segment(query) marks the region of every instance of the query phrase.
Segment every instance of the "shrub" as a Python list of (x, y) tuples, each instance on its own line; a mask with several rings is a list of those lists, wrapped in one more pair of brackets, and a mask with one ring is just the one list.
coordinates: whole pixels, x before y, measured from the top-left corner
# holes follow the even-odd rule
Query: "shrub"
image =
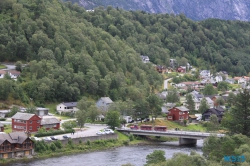
[(5, 121), (7, 119), (5, 118), (0, 118), (0, 121)]
[(46, 131), (40, 131), (39, 129), (38, 133), (35, 134), (35, 137), (41, 137), (54, 135), (58, 135), (67, 133), (71, 133), (73, 131), (71, 129), (67, 129), (65, 130), (48, 130), (50, 131), (46, 130), (48, 131), (44, 130)]
[(131, 133), (129, 136), (129, 140), (132, 141), (134, 140), (134, 137)]
[(89, 140), (87, 140), (87, 145), (90, 145), (91, 144)]
[(53, 142), (55, 143), (54, 144), (57, 148), (61, 149), (62, 148), (62, 144), (61, 141), (57, 140)]
[(52, 142), (50, 145), (50, 149), (53, 151), (57, 150), (56, 149), (56, 145)]

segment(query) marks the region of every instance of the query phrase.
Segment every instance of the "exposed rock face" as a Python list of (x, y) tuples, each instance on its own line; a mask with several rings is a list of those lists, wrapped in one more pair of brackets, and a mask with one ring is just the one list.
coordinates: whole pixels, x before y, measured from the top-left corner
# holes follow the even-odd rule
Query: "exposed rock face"
[(106, 6), (110, 5), (114, 7), (118, 7), (127, 10), (142, 10), (146, 12), (153, 13), (172, 13), (176, 14), (183, 13), (189, 18), (196, 20), (201, 20), (209, 18), (216, 18), (230, 20), (235, 20), (250, 21), (250, 0), (70, 0), (75, 2), (78, 1), (78, 3), (87, 9), (92, 9), (99, 6)]

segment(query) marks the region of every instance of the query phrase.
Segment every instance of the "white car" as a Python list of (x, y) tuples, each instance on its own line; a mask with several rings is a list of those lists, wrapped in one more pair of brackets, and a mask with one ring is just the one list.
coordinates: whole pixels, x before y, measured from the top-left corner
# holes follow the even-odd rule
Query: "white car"
[(111, 129), (104, 129), (104, 132), (107, 134), (114, 134), (114, 131)]
[(106, 134), (106, 133), (102, 131), (99, 131), (95, 133), (98, 135), (102, 135)]
[(49, 137), (46, 137), (42, 139), (45, 141), (49, 141), (48, 142), (53, 140)]

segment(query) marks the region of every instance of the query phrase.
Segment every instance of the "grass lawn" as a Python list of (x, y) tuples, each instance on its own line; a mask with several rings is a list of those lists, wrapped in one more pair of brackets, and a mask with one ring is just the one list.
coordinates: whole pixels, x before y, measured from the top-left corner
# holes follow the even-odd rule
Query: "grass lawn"
[(7, 67), (4, 65), (0, 64), (0, 69), (5, 69)]
[(12, 131), (12, 126), (10, 125), (5, 125), (4, 128), (4, 132), (9, 133), (13, 132)]
[(62, 115), (57, 114), (56, 109), (56, 107), (58, 103), (49, 103), (44, 105), (46, 106), (44, 107), (49, 108), (49, 113), (53, 114), (57, 117), (63, 120), (70, 119), (72, 119), (72, 117), (64, 116), (60, 116)]

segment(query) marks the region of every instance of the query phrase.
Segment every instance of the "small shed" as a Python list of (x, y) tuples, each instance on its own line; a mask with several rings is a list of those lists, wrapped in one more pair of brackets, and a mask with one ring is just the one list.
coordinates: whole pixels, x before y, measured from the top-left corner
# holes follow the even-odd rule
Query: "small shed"
[(189, 123), (197, 123), (197, 117), (194, 115), (189, 115)]

